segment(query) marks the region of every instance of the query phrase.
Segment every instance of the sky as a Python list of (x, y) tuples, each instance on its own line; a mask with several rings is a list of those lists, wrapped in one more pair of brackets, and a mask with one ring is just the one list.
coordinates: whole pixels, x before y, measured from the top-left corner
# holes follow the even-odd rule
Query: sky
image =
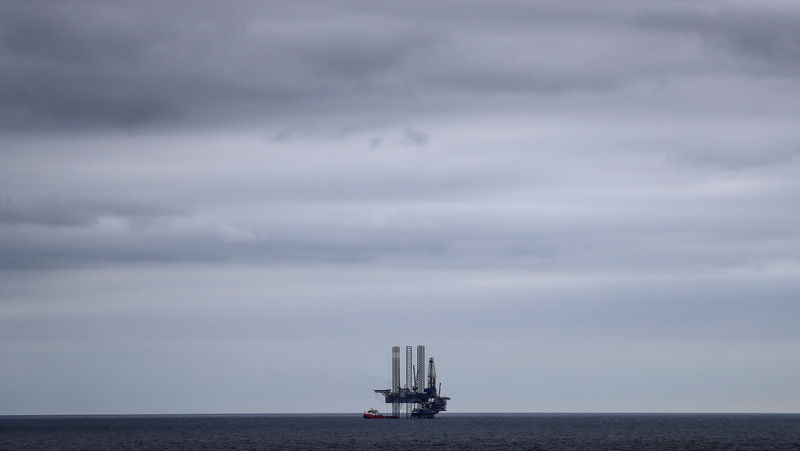
[(450, 412), (796, 412), (800, 410), (800, 102), (800, 4), (794, 1), (402, 1), (241, 1), (33, 2), (12, 0), (0, 4), (0, 366), (0, 414), (360, 412), (369, 407), (386, 407), (372, 389), (390, 387), (392, 346), (424, 344), (434, 358)]

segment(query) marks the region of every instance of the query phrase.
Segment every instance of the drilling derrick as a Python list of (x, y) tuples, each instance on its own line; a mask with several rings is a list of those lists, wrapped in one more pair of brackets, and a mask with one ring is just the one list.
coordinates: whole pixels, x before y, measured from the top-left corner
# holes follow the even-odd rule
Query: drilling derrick
[(392, 386), (388, 389), (376, 389), (375, 392), (383, 395), (387, 404), (392, 404), (392, 418), (399, 418), (401, 404), (405, 404), (406, 417), (415, 418), (434, 418), (434, 415), (442, 411), (446, 411), (446, 403), (451, 398), (441, 396), (441, 384), (437, 387), (436, 372), (433, 357), (429, 358), (428, 363), (427, 382), (425, 378), (425, 347), (421, 345), (417, 347), (417, 357), (416, 378), (415, 372), (412, 346), (406, 346), (406, 380), (404, 386), (400, 387), (400, 346), (392, 346)]
[(424, 391), (425, 364), (425, 345), (417, 345), (417, 368), (416, 366), (417, 373), (416, 380), (414, 388), (416, 393), (420, 393)]
[[(407, 392), (413, 392), (413, 375), (412, 346), (406, 346), (406, 382), (404, 387)], [(406, 410), (406, 415), (409, 415), (409, 410), (410, 404), (405, 402)]]
[[(391, 393), (394, 397), (398, 397), (400, 393), (400, 359), (399, 354), (400, 350), (399, 346), (394, 346), (392, 349), (392, 384)], [(400, 404), (397, 400), (392, 403), (392, 412), (393, 416), (397, 417), (399, 416)]]
[(435, 388), (436, 386), (436, 373), (435, 369), (434, 360), (432, 356), (429, 361), (429, 366), (428, 381), (427, 388)]
[(412, 346), (406, 346), (406, 378), (405, 389), (412, 389), (413, 385), (413, 374), (412, 351)]

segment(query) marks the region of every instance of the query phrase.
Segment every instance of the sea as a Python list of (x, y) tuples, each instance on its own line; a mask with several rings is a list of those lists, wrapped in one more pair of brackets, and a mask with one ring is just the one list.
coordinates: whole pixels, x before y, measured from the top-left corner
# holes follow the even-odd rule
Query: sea
[(447, 413), (431, 420), (394, 419), (390, 420), (365, 420), (358, 414), (224, 415), (111, 415), (89, 416), (0, 416), (0, 449), (5, 450), (173, 450), (261, 450), (268, 449), (305, 450), (330, 449), (353, 450), (556, 450), (563, 449), (576, 450), (800, 450), (800, 414), (548, 414), (469, 414)]

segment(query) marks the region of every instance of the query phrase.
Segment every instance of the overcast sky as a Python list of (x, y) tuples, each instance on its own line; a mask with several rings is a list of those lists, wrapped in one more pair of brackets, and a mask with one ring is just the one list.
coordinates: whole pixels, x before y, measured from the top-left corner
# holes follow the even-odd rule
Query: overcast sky
[(0, 414), (107, 413), (348, 412), (386, 406), (371, 391), (391, 385), (390, 346), (424, 344), (434, 357), (451, 412), (504, 411), (798, 412), (800, 398), (800, 5), (795, 1), (505, 1), (425, 1), (162, 2), (2, 2), (0, 17)]

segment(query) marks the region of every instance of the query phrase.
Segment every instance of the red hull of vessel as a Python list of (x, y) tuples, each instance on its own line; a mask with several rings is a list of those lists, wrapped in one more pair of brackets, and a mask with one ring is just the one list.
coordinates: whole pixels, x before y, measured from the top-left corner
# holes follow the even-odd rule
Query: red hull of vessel
[(380, 414), (376, 414), (364, 413), (362, 418), (369, 419), (395, 419), (398, 417), (394, 416), (387, 416)]

